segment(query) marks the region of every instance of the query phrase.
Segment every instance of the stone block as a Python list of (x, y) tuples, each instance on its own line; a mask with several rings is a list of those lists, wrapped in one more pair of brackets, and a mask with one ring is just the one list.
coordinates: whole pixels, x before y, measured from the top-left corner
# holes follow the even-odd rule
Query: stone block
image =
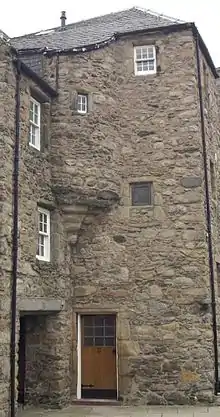
[(181, 382), (186, 383), (192, 383), (196, 382), (200, 379), (200, 375), (195, 371), (193, 371), (182, 369), (181, 372), (180, 379), (181, 377)]
[(95, 286), (87, 285), (85, 286), (76, 286), (74, 290), (76, 298), (77, 297), (83, 297), (96, 293), (97, 289)]
[(185, 177), (181, 179), (181, 183), (184, 188), (192, 188), (199, 187), (202, 183), (202, 179), (201, 177), (187, 176), (189, 177)]
[(140, 347), (138, 342), (129, 340), (128, 341), (122, 340), (119, 344), (119, 355), (122, 357), (136, 357), (139, 355), (140, 351)]
[(149, 288), (150, 296), (154, 298), (162, 298), (163, 294), (162, 290), (159, 286), (155, 284), (155, 285), (150, 286)]
[(22, 312), (58, 312), (64, 309), (65, 307), (65, 302), (64, 300), (54, 299), (40, 298), (28, 299), (30, 298), (23, 299), (19, 298), (21, 299), (18, 299), (18, 309)]
[(120, 340), (130, 340), (131, 335), (130, 332), (130, 328), (129, 319), (128, 321), (125, 317), (124, 319), (119, 318), (117, 322), (117, 338)]

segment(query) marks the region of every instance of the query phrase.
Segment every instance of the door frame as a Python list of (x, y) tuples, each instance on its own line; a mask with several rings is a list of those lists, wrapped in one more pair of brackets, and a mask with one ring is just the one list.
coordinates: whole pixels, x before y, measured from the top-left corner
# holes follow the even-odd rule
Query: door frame
[(19, 333), (18, 348), (18, 358), (17, 379), (17, 402), (24, 405), (25, 403), (25, 385), (26, 363), (26, 319), (24, 315), (20, 315), (19, 317), (20, 325)]
[[(82, 399), (81, 381), (82, 359), (82, 350), (81, 339), (82, 329), (81, 325), (82, 321), (81, 317), (85, 315), (87, 315), (87, 313), (77, 313), (77, 399), (80, 400)], [(118, 393), (119, 389), (118, 384), (118, 353), (117, 332), (117, 314), (112, 312), (106, 313), (101, 312), (97, 313), (88, 313), (88, 315), (110, 315), (114, 314), (115, 315), (116, 325), (116, 333), (115, 337), (116, 347), (116, 381), (117, 397), (117, 401), (118, 399)]]

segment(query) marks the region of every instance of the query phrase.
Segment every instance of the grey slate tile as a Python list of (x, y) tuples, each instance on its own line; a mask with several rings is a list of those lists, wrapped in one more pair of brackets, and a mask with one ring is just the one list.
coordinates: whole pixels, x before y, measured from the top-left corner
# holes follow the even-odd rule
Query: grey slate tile
[(141, 30), (171, 25), (180, 22), (174, 19), (168, 18), (134, 7), (128, 10), (110, 14), (66, 25), (65, 30), (60, 30), (60, 27), (11, 39), (11, 44), (18, 49), (46, 48), (57, 49), (66, 49), (79, 47), (101, 42), (117, 33), (131, 32), (137, 30)]

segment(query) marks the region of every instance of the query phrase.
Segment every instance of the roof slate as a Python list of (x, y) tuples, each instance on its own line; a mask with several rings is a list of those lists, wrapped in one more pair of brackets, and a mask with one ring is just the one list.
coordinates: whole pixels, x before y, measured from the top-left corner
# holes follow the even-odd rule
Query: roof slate
[(152, 29), (157, 27), (168, 26), (177, 23), (183, 23), (176, 19), (169, 18), (149, 11), (133, 7), (133, 8), (119, 12), (113, 13), (74, 23), (65, 26), (65, 30), (63, 30), (59, 27), (43, 31), (14, 38), (11, 39), (11, 44), (17, 49), (31, 49), (35, 48), (40, 49), (44, 48), (55, 49), (66, 49), (75, 48), (102, 42), (117, 33), (129, 33), (137, 30)]

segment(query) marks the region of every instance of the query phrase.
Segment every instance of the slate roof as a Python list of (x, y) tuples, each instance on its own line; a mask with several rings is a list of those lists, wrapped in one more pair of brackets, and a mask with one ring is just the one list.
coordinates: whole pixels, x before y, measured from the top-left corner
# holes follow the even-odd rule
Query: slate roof
[(150, 11), (133, 7), (133, 8), (119, 12), (113, 13), (66, 25), (64, 31), (59, 27), (51, 29), (14, 38), (9, 41), (16, 49), (31, 49), (40, 48), (59, 49), (61, 50), (81, 47), (102, 42), (111, 37), (115, 34), (132, 32), (137, 30), (152, 29), (157, 27), (168, 26), (179, 23), (185, 23), (175, 19), (169, 18)]

